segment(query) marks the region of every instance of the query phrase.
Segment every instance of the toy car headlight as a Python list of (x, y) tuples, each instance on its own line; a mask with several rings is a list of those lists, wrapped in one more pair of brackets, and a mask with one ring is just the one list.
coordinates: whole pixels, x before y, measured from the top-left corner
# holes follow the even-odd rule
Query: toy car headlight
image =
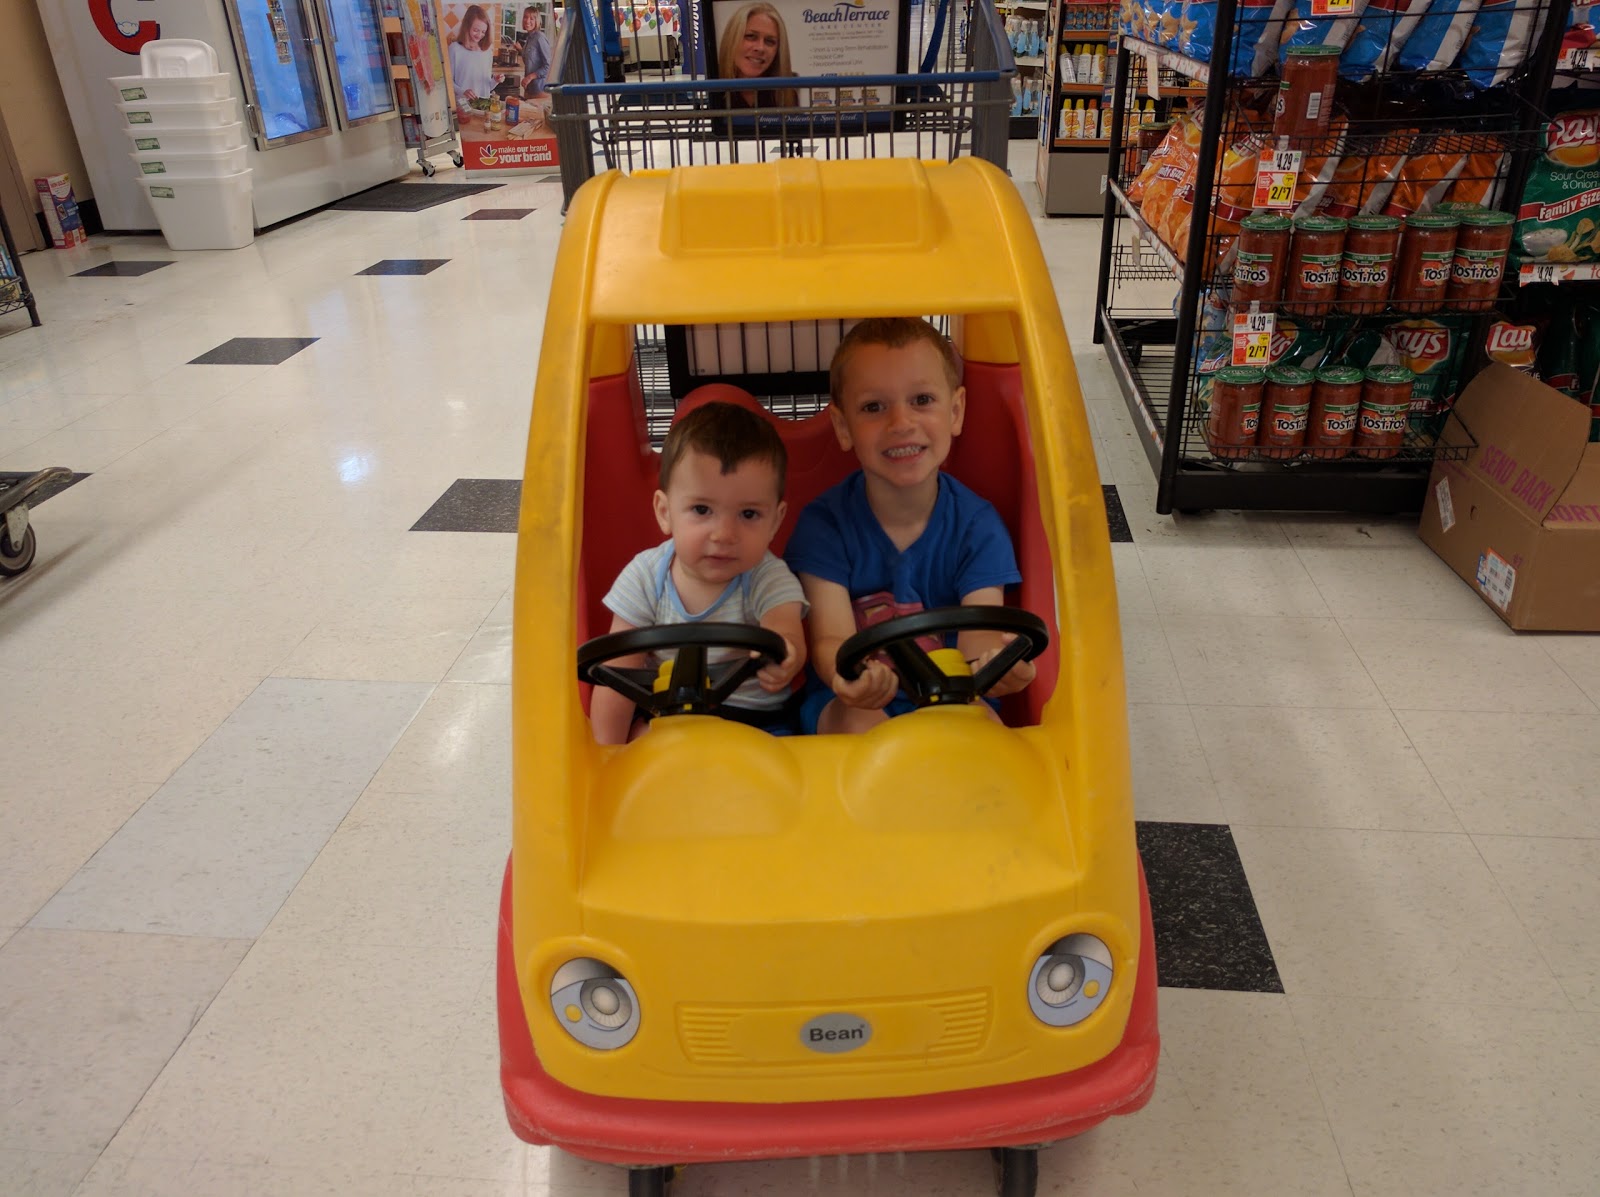
[(1091, 1015), (1103, 1001), (1113, 979), (1113, 960), (1107, 945), (1090, 934), (1075, 934), (1056, 941), (1035, 962), (1028, 979), (1028, 1001), (1033, 1014), (1048, 1025), (1062, 1027), (1074, 1025)]
[(630, 1042), (637, 1032), (640, 1020), (639, 1003), (631, 984), (613, 969), (594, 959), (582, 958), (565, 963), (552, 977), (550, 999), (555, 1018), (571, 1036), (587, 1046), (602, 1050), (616, 1049)]

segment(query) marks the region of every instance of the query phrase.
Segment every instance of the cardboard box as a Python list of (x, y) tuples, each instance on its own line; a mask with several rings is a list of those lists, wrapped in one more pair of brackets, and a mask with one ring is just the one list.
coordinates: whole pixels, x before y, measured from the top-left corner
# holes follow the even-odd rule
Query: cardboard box
[(85, 243), (87, 239), (68, 175), (64, 173), (45, 177), (37, 177), (34, 181), (40, 204), (55, 248), (68, 248)]
[(1600, 444), (1589, 444), (1590, 412), (1584, 405), (1518, 371), (1497, 363), (1476, 376), (1459, 398), (1441, 436), (1441, 444), (1472, 446), (1463, 461), (1436, 460), (1419, 530), (1420, 537), (1515, 630), (1600, 631)]

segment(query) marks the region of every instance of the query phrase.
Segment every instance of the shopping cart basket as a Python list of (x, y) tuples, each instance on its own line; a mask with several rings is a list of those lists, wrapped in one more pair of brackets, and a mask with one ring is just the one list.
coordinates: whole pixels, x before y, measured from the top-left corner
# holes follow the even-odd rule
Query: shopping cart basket
[[(571, 9), (551, 91), (565, 203), (583, 182), (602, 170), (662, 169), (684, 165), (765, 161), (773, 157), (862, 158), (901, 157), (948, 160), (964, 155), (981, 157), (1005, 169), (1015, 61), (991, 0), (939, 0), (923, 5), (910, 39), (920, 54), (918, 70), (897, 74), (801, 76), (781, 80), (800, 100), (795, 105), (733, 109), (732, 95), (751, 86), (747, 80), (706, 78), (705, 34), (698, 6), (684, 6), (682, 61), (647, 69), (636, 61), (627, 69), (608, 1), (580, 0)], [(952, 8), (966, 25), (964, 38), (950, 32)]]

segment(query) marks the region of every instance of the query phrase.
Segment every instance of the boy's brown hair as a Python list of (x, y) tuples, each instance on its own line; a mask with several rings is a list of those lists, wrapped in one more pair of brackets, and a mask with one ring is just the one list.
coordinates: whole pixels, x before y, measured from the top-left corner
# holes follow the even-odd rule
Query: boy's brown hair
[(744, 407), (724, 402), (711, 402), (696, 408), (674, 423), (666, 436), (661, 453), (659, 488), (667, 491), (672, 472), (685, 453), (691, 449), (717, 459), (724, 475), (731, 473), (748, 460), (762, 460), (772, 465), (777, 479), (778, 498), (782, 500), (785, 489), (787, 456), (785, 447), (772, 421)]
[(925, 319), (914, 317), (882, 317), (864, 319), (857, 323), (842, 340), (832, 356), (829, 379), (831, 400), (837, 404), (841, 397), (849, 358), (856, 349), (864, 345), (879, 345), (896, 349), (921, 341), (933, 346), (943, 361), (947, 380), (952, 388), (960, 386), (962, 377), (960, 363), (949, 340)]

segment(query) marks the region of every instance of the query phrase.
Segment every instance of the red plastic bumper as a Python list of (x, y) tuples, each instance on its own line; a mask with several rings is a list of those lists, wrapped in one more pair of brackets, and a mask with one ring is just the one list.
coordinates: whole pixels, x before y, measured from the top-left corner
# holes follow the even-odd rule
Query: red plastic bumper
[(619, 1164), (678, 1164), (823, 1155), (1017, 1146), (1062, 1140), (1089, 1130), (1107, 1117), (1140, 1109), (1152, 1095), (1159, 1052), (1154, 940), (1147, 892), (1141, 868), (1141, 966), (1124, 1040), (1108, 1057), (1073, 1073), (1006, 1085), (913, 1097), (781, 1104), (674, 1102), (592, 1096), (567, 1087), (545, 1074), (534, 1052), (518, 990), (511, 950), (510, 869), (509, 860), (502, 895), (497, 981), (504, 1098), (511, 1129), (527, 1143), (558, 1146), (583, 1158)]

